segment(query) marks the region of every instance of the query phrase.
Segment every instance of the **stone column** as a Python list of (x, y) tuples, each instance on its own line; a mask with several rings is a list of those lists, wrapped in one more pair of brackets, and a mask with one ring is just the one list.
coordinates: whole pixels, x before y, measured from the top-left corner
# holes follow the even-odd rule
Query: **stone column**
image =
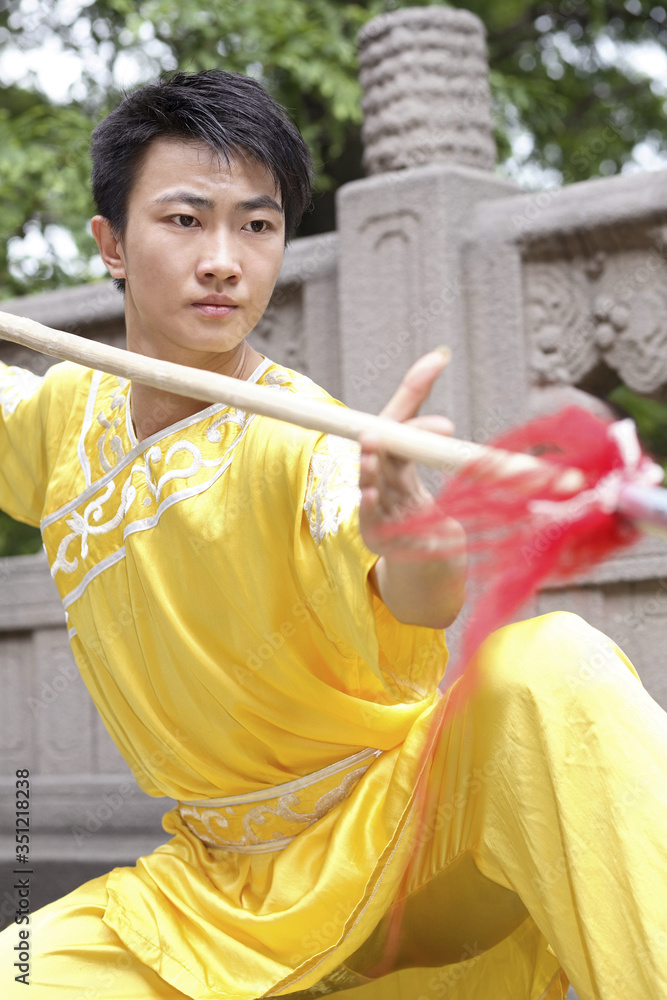
[(382, 15), (366, 25), (359, 37), (364, 116), (365, 165), (371, 176), (344, 186), (338, 193), (341, 341), (344, 399), (351, 405), (373, 411), (379, 410), (411, 362), (428, 349), (444, 343), (453, 349), (453, 362), (434, 395), (431, 408), (452, 415), (462, 436), (471, 432), (467, 385), (469, 379), (464, 321), (462, 249), (472, 211), (480, 201), (509, 194), (516, 188), (493, 175), (495, 159), (484, 30), (481, 21), (468, 11), (429, 7), (406, 9)]
[(372, 174), (432, 163), (464, 165), (493, 171), (496, 161), (484, 28), (480, 20), (467, 10), (428, 7), (407, 9), (373, 19), (360, 34), (360, 80), (364, 93), (362, 104), (364, 119), (362, 134), (365, 149), (364, 164), (368, 173)]

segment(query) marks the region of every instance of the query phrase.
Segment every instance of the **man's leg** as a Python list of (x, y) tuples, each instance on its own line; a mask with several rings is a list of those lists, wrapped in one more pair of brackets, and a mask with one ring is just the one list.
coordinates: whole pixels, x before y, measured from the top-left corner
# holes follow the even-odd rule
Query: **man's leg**
[(16, 1000), (27, 997), (31, 1000), (151, 1000), (187, 1000), (185, 994), (175, 990), (125, 948), (115, 933), (104, 924), (102, 919), (107, 901), (106, 875), (85, 884), (61, 899), (35, 912), (30, 918), (30, 961), (29, 988), (13, 978), (20, 973), (14, 966), (20, 927), (13, 925), (0, 934), (0, 996), (5, 1000)]
[[(582, 1000), (658, 1000), (667, 996), (667, 716), (644, 690), (625, 657), (611, 641), (575, 616), (559, 613), (510, 626), (490, 636), (469, 668), (475, 684), (465, 697), (454, 691), (433, 759), (420, 841), (403, 895), (402, 933), (393, 953), (394, 969), (422, 965), (440, 966), (493, 945), (493, 940), (529, 914), (549, 943)], [(346, 965), (368, 974), (381, 954), (390, 922), (388, 917)], [(502, 979), (510, 969), (496, 970)]]

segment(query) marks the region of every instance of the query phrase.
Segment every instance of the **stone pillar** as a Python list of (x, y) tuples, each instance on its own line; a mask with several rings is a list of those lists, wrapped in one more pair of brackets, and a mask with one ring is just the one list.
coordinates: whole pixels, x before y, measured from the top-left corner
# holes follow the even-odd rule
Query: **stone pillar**
[(360, 32), (360, 80), (364, 93), (362, 104), (364, 119), (362, 134), (365, 149), (364, 164), (369, 175), (429, 163), (446, 163), (493, 170), (496, 159), (483, 22), (467, 10), (429, 7), (406, 9), (374, 19)]
[(474, 207), (484, 199), (503, 197), (517, 189), (492, 173), (495, 161), (484, 31), (481, 21), (468, 11), (431, 7), (406, 9), (380, 16), (367, 24), (360, 35), (366, 166), (371, 176), (344, 186), (338, 193), (339, 279), (342, 381), (345, 401), (355, 407), (378, 412), (410, 364), (426, 350), (444, 343), (453, 349), (453, 362), (442, 378), (429, 407), (452, 416), (461, 437), (472, 433), (469, 405), (462, 248)]

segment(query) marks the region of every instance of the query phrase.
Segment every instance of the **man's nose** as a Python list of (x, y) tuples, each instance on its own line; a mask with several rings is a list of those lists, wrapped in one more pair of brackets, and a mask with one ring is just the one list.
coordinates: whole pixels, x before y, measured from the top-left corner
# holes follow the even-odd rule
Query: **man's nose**
[(197, 266), (197, 276), (201, 281), (213, 278), (219, 280), (237, 280), (241, 277), (242, 271), (238, 242), (229, 231), (216, 230), (211, 232), (203, 243), (201, 249), (201, 253)]

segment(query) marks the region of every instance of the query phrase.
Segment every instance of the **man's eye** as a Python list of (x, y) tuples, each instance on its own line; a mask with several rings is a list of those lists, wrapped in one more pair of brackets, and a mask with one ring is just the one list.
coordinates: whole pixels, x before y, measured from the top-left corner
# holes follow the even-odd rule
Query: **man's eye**
[(264, 232), (270, 229), (270, 224), (264, 220), (254, 220), (246, 224), (245, 228), (250, 228), (251, 231), (257, 233)]
[(175, 216), (175, 218), (178, 222), (179, 226), (186, 228), (191, 228), (196, 223), (196, 219), (192, 216), (188, 215), (181, 215), (183, 214)]

